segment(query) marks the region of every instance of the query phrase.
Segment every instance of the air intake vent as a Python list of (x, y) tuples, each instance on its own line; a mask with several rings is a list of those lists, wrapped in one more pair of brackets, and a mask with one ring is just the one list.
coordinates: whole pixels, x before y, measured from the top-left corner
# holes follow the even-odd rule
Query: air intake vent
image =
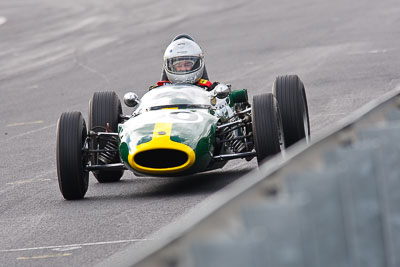
[(178, 150), (168, 149), (155, 149), (153, 150), (149, 150), (136, 154), (134, 158), (135, 163), (143, 167), (157, 169), (171, 168), (178, 167), (184, 164), (188, 161), (188, 155), (184, 152)]

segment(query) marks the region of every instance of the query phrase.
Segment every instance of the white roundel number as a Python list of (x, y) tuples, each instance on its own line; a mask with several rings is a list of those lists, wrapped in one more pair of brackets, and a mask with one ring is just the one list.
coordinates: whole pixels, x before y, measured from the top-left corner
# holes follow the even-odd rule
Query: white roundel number
[(177, 123), (178, 122), (183, 122), (190, 123), (197, 122), (201, 121), (201, 117), (196, 113), (195, 112), (181, 111), (174, 111), (176, 112), (171, 112), (169, 115), (169, 117), (173, 119), (173, 122)]

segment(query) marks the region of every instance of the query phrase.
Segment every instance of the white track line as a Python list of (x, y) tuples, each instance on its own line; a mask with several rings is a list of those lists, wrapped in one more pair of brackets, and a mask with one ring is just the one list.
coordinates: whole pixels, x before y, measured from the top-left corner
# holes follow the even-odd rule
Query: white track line
[(22, 122), (8, 124), (7, 127), (25, 126), (26, 125), (42, 124), (45, 121), (39, 120), (38, 121)]
[(45, 178), (41, 178), (37, 179), (33, 178), (33, 179), (20, 180), (13, 182), (9, 182), (5, 184), (10, 185), (18, 185), (30, 183), (43, 182), (51, 181), (52, 179)]
[(30, 134), (42, 131), (52, 127), (56, 127), (56, 124), (54, 124), (52, 125), (44, 126), (44, 127), (29, 131), (13, 136), (10, 137), (5, 140), (3, 140), (1, 141), (7, 142), (7, 141), (22, 137), (23, 136), (30, 135)]
[(50, 249), (69, 248), (73, 248), (86, 246), (105, 245), (111, 244), (128, 243), (143, 241), (152, 241), (155, 239), (131, 239), (129, 240), (106, 241), (102, 242), (87, 243), (77, 244), (65, 245), (53, 246), (33, 247), (29, 248), (11, 249), (0, 250), (0, 253), (11, 252), (29, 251), (36, 250)]
[(72, 256), (72, 253), (57, 253), (59, 254), (45, 255), (41, 255), (26, 257), (21, 257), (15, 258), (18, 260), (30, 260), (41, 259), (56, 258), (68, 256)]

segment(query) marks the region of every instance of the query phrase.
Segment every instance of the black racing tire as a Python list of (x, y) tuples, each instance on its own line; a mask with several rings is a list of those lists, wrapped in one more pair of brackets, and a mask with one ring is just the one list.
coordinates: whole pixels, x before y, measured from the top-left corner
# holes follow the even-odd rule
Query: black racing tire
[(310, 136), (310, 129), (308, 109), (306, 94), (304, 84), (297, 75), (286, 75), (277, 77), (273, 86), (273, 92), (278, 102), (281, 113), (286, 146), (288, 147), (305, 138), (308, 143)]
[[(89, 102), (89, 120), (88, 122), (90, 130), (96, 132), (105, 132), (107, 124), (108, 122), (110, 127), (110, 132), (118, 133), (118, 123), (120, 122), (122, 113), (122, 107), (119, 99), (116, 93), (111, 91), (107, 91), (103, 92), (95, 92)], [(124, 172), (123, 170), (113, 171), (101, 170), (103, 171), (93, 171), (93, 174), (99, 183), (105, 183), (116, 182), (120, 180)], [(103, 149), (108, 141), (101, 139), (98, 143), (94, 137), (89, 144), (90, 149)], [(91, 158), (91, 163), (97, 165), (102, 164), (99, 160), (96, 154), (93, 154)], [(116, 153), (111, 163), (120, 163), (121, 161), (118, 153)]]
[(254, 145), (257, 155), (257, 160), (259, 165), (267, 158), (277, 154), (285, 148), (284, 140), (281, 117), (280, 114), (278, 104), (275, 98), (271, 93), (266, 93), (268, 94), (257, 95), (253, 97), (252, 112), (252, 125)]
[(66, 112), (61, 114), (57, 124), (57, 133), (56, 156), (58, 180), (60, 190), (64, 198), (68, 200), (83, 199), (87, 191), (89, 182), (89, 172), (84, 170), (84, 166), (87, 164), (88, 160), (83, 151), (87, 136), (87, 130), (85, 120), (80, 112)]

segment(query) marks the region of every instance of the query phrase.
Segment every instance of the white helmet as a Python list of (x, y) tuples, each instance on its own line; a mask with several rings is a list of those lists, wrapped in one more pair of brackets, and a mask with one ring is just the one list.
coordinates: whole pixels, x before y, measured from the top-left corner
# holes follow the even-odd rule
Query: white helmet
[(165, 51), (164, 56), (164, 69), (168, 78), (171, 83), (188, 83), (193, 84), (197, 82), (203, 76), (204, 66), (204, 56), (202, 51), (199, 45), (193, 41), (190, 36), (183, 35), (175, 38), (173, 42), (169, 45)]

